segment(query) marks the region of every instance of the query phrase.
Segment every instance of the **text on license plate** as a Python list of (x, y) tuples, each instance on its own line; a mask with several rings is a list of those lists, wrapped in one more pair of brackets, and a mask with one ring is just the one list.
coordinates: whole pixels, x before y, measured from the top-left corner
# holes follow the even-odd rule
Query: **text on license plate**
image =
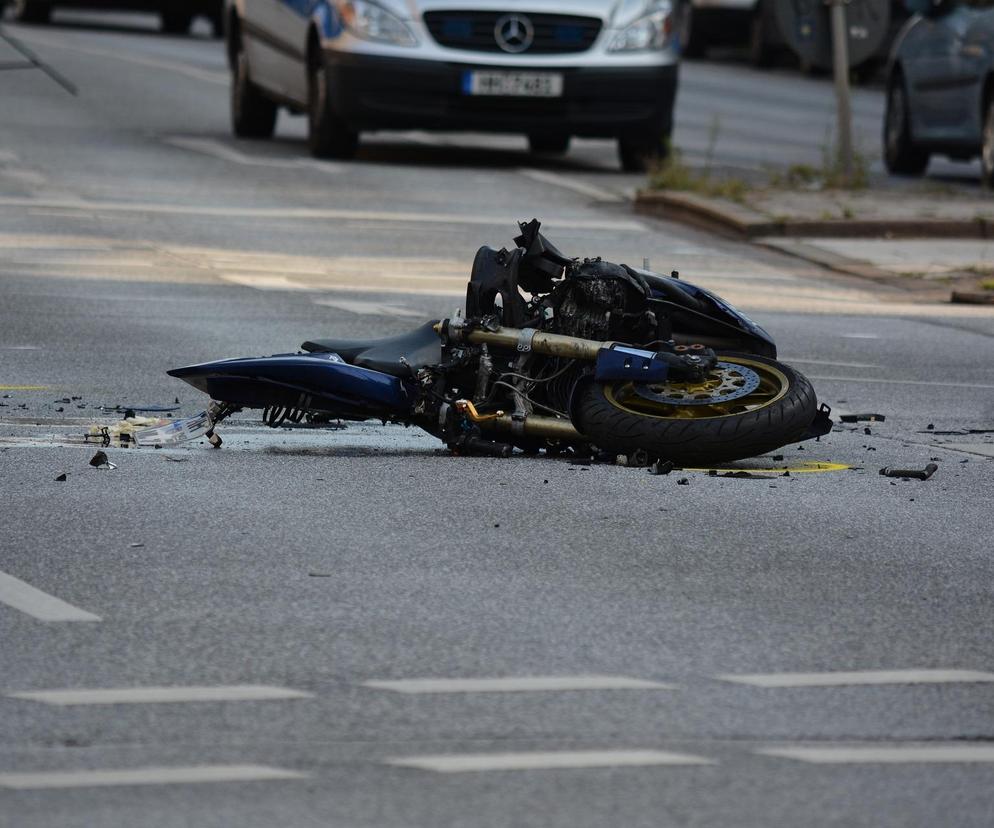
[(507, 72), (485, 71), (466, 71), (463, 77), (463, 94), (486, 96), (556, 97), (563, 96), (563, 77), (562, 73), (540, 72)]

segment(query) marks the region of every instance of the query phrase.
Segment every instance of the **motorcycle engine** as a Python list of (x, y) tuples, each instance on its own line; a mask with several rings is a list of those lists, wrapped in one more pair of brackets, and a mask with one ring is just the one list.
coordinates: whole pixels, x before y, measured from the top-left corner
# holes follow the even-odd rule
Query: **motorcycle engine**
[(554, 313), (552, 330), (567, 335), (599, 341), (613, 340), (635, 345), (642, 344), (668, 337), (668, 331), (662, 331), (655, 314), (648, 307), (649, 287), (638, 274), (626, 267), (597, 259), (588, 259), (574, 265), (549, 297)]

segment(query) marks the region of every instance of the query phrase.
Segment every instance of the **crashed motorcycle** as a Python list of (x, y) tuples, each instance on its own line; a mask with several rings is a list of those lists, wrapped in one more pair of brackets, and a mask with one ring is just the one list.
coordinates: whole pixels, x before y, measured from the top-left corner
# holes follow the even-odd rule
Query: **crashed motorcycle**
[(473, 263), (463, 313), (427, 323), (409, 333), (375, 340), (315, 339), (303, 343), (301, 351), (265, 357), (226, 359), (174, 369), (167, 372), (211, 396), (208, 437), (225, 417), (242, 409), (262, 409), (262, 420), (270, 426), (373, 419), (419, 426), (459, 454), (507, 456), (513, 452), (603, 454), (686, 465), (716, 464), (758, 455), (830, 431), (829, 408), (818, 405), (810, 382), (796, 370), (776, 360), (776, 346), (767, 332), (716, 295), (679, 278), (621, 264), (566, 256), (540, 232), (539, 220), (522, 223), (513, 249), (480, 248)]

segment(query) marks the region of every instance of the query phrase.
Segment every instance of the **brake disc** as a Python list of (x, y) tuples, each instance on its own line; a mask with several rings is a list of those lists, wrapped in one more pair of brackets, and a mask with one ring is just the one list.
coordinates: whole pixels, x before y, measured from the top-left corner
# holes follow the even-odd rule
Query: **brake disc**
[(699, 382), (677, 382), (634, 384), (635, 393), (642, 398), (659, 404), (687, 406), (720, 404), (742, 398), (754, 392), (760, 386), (760, 377), (758, 373), (744, 366), (732, 363), (718, 362), (705, 379)]

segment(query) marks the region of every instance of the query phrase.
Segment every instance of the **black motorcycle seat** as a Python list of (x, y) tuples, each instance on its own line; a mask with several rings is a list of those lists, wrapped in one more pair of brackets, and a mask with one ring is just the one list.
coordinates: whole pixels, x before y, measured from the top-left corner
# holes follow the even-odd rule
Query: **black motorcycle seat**
[[(439, 320), (433, 320), (408, 333), (374, 340), (346, 340), (332, 339), (310, 340), (303, 343), (302, 349), (309, 352), (338, 353), (347, 363), (399, 377), (410, 377), (412, 368), (416, 371), (425, 366), (439, 364), (441, 360), (441, 340), (433, 328)], [(402, 356), (407, 364), (400, 362)]]

